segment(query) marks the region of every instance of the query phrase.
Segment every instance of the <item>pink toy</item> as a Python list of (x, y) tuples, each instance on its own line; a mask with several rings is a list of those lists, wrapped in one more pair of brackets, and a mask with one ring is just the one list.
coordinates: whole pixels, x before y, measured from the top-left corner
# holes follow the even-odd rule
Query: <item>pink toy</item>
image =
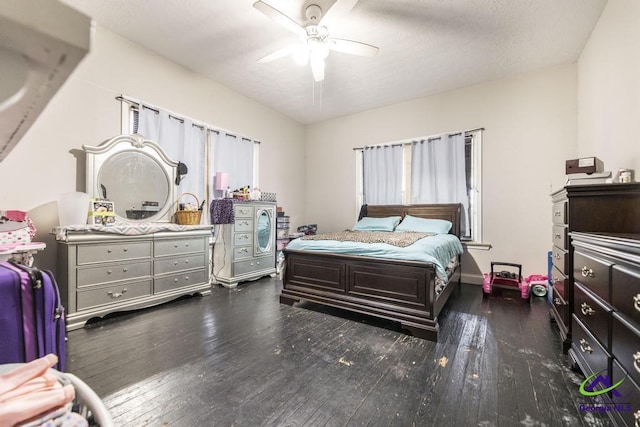
[(548, 284), (548, 277), (541, 275), (530, 275), (525, 279), (527, 282), (532, 293), (536, 296), (544, 296), (547, 294)]
[[(493, 288), (514, 289), (520, 291), (521, 297), (524, 300), (528, 303), (530, 302), (531, 289), (528, 281), (521, 276), (522, 268), (521, 264), (498, 262), (491, 262), (491, 273), (484, 273), (483, 288), (483, 295), (486, 296), (491, 295)], [(518, 269), (518, 273), (507, 271), (494, 272), (494, 266), (506, 266), (516, 268)]]

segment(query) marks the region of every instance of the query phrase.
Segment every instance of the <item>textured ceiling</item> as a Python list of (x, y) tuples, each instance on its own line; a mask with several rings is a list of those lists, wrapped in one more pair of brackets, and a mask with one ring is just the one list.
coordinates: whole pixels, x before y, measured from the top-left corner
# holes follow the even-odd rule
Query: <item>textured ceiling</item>
[[(268, 63), (256, 63), (257, 59), (297, 41), (297, 37), (252, 7), (253, 0), (61, 0), (91, 17), (103, 26), (169, 59), (225, 85), (302, 123), (306, 124), (438, 93), (553, 65), (576, 61), (605, 5), (607, 0), (362, 0), (329, 32), (334, 37), (359, 41), (380, 47), (377, 55), (371, 59), (332, 51), (326, 61), (325, 81), (314, 83), (310, 68), (298, 65), (288, 56)], [(334, 0), (264, 0), (303, 25), (305, 5), (316, 4), (327, 11)]]

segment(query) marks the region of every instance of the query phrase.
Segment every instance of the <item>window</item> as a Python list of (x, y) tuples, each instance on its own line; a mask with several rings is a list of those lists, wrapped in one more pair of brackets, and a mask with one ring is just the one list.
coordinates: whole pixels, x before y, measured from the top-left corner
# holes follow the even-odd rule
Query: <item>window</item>
[(190, 119), (154, 106), (146, 105), (138, 101), (121, 97), (116, 98), (122, 102), (122, 133), (140, 133), (159, 144), (172, 160), (187, 164), (188, 172), (180, 183), (178, 193), (192, 192), (201, 200), (211, 200), (216, 196), (220, 197), (223, 192), (214, 193), (214, 179), (216, 172), (225, 172), (228, 176), (228, 183), (232, 190), (246, 186), (258, 187), (258, 166), (259, 142), (248, 138), (217, 129), (205, 124), (197, 123)]
[[(461, 236), (462, 241), (482, 243), (481, 224), (481, 215), (482, 211), (481, 202), (481, 163), (482, 129), (470, 131), (464, 132), (464, 173), (466, 184), (466, 194), (468, 198), (468, 231)], [(412, 176), (414, 178), (413, 186), (417, 187), (415, 174), (412, 175), (412, 146), (421, 141), (435, 140), (447, 135), (427, 138), (420, 138), (410, 141), (402, 142), (402, 168), (395, 168), (396, 174), (401, 174), (396, 178), (402, 182), (400, 190), (396, 187), (395, 191), (401, 192), (397, 197), (405, 204), (416, 203), (417, 194), (412, 195)], [(367, 169), (364, 165), (364, 149), (357, 149), (356, 164), (357, 181), (356, 185), (358, 208), (371, 197), (370, 183), (365, 191), (365, 186)], [(390, 146), (398, 146), (397, 142)], [(414, 189), (414, 193), (418, 190)]]

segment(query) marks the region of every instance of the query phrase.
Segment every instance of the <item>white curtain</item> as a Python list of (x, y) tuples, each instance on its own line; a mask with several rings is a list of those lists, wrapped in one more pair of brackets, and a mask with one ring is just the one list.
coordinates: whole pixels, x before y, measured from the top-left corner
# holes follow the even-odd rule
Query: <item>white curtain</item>
[(231, 190), (238, 189), (247, 186), (252, 189), (254, 183), (253, 168), (254, 162), (254, 141), (246, 138), (229, 134), (222, 131), (211, 131), (210, 136), (211, 146), (209, 162), (211, 168), (210, 170), (209, 181), (211, 190), (210, 195), (211, 200), (222, 196), (222, 192), (214, 192), (215, 185), (214, 178), (217, 172), (227, 173), (228, 177), (228, 185)]
[[(180, 184), (176, 190), (177, 195), (187, 192), (195, 195), (200, 203), (205, 200), (205, 187), (204, 183), (205, 169), (205, 159), (206, 131), (193, 125), (192, 121), (185, 119), (179, 119), (170, 115), (167, 111), (148, 108), (141, 105), (139, 111), (139, 117), (138, 132), (146, 138), (158, 143), (163, 150), (171, 160), (184, 163), (188, 170), (187, 174), (182, 176)], [(191, 197), (185, 196), (183, 201), (187, 203), (196, 201)]]
[(364, 203), (369, 204), (402, 204), (402, 173), (403, 149), (401, 145), (392, 145), (390, 146), (379, 146), (365, 147), (363, 153), (363, 167)]
[(464, 133), (440, 135), (440, 137), (416, 142), (412, 145), (411, 178), (411, 204), (422, 203), (426, 204), (435, 203), (461, 203), (463, 207), (461, 226), (462, 235), (469, 235), (469, 200), (467, 192), (465, 157), (465, 138)]

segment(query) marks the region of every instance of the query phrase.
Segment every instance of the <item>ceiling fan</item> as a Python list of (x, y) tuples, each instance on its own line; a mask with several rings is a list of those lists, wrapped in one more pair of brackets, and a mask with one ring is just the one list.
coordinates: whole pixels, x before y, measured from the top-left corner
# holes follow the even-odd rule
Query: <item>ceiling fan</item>
[(263, 63), (269, 62), (291, 54), (298, 63), (303, 64), (310, 63), (313, 76), (316, 82), (324, 80), (325, 60), (330, 51), (334, 51), (361, 56), (372, 57), (378, 52), (377, 47), (361, 42), (330, 37), (329, 28), (352, 9), (358, 0), (337, 0), (323, 15), (322, 9), (317, 4), (310, 4), (305, 10), (306, 22), (304, 26), (300, 25), (288, 16), (263, 1), (256, 1), (253, 6), (265, 15), (299, 36), (300, 42), (278, 50), (259, 59), (258, 62)]

